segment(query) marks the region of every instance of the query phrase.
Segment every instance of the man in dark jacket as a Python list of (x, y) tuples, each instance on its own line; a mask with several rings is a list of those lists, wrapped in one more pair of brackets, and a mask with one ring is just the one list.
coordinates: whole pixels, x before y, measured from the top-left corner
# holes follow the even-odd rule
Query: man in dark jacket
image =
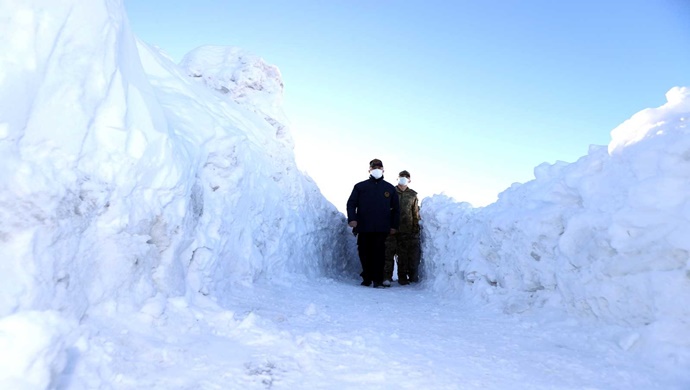
[(362, 285), (367, 286), (373, 283), (375, 287), (382, 287), (384, 275), (385, 247), (386, 238), (397, 231), (400, 219), (399, 200), (395, 187), (389, 183), (383, 180), (383, 165), (380, 159), (373, 159), (369, 165), (370, 178), (356, 184), (347, 202), (348, 225), (353, 228), (353, 233), (358, 234), (358, 251), (363, 270), (361, 274), (363, 280)]

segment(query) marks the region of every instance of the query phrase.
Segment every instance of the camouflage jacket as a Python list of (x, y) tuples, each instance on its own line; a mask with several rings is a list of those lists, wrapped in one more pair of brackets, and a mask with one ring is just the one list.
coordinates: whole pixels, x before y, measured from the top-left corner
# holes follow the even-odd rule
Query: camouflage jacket
[(403, 191), (397, 186), (395, 187), (399, 197), (400, 211), (400, 218), (399, 233), (419, 233), (420, 229), (419, 224), (420, 217), (419, 212), (419, 204), (417, 194), (417, 192), (408, 187)]

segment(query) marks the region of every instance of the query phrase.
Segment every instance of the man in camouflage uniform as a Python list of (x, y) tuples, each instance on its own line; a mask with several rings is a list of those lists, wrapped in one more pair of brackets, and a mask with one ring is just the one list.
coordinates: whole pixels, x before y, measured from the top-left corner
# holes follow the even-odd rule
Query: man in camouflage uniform
[(420, 260), (420, 228), (419, 221), (420, 219), (417, 192), (408, 187), (410, 181), (410, 173), (405, 170), (400, 172), (396, 189), (399, 198), (400, 210), (400, 224), (397, 234), (391, 235), (386, 239), (386, 253), (384, 271), (385, 285), (389, 285), (393, 275), (395, 257), (397, 254), (398, 276), (398, 283), (405, 286), (411, 282), (419, 282), (418, 271)]

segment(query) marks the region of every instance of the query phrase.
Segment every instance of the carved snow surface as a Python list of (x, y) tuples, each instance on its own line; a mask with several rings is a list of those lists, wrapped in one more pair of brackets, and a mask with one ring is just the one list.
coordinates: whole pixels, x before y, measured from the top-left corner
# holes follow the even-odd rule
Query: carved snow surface
[(265, 120), (274, 127), (276, 137), (292, 147), (293, 143), (289, 130), (288, 120), (281, 107), (283, 94), (283, 83), (280, 71), (276, 66), (268, 64), (260, 57), (240, 48), (228, 46), (202, 46), (188, 53), (182, 60), (180, 64), (190, 77), (201, 80), (207, 86), (243, 106), (263, 115)]

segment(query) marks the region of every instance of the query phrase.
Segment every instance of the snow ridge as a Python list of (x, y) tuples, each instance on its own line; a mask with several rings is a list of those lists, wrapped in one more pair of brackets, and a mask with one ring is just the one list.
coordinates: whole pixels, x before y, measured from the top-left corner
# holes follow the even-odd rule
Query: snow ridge
[(451, 293), (461, 292), (465, 299), (494, 303), (510, 313), (524, 312), (541, 307), (565, 308), (571, 315), (639, 328), (647, 337), (642, 339), (651, 345), (665, 339), (687, 351), (690, 346), (690, 308), (678, 300), (690, 295), (690, 203), (690, 129), (687, 125), (690, 114), (690, 89), (676, 87), (667, 94), (668, 102), (659, 108), (642, 111), (612, 131), (612, 141), (608, 148), (593, 146), (588, 154), (574, 163), (543, 164), (535, 168), (535, 179), (522, 185), (516, 184), (502, 193), (496, 203), (481, 209), (475, 209), (443, 196), (434, 196), (423, 200), (422, 210), (424, 223), (424, 261), (434, 289)]
[(227, 95), (230, 99), (260, 115), (275, 128), (275, 136), (286, 143), (290, 147), (294, 147), (294, 142), (289, 132), (289, 122), (281, 107), (284, 87), (280, 71), (277, 67), (266, 63), (263, 59), (241, 48), (220, 46), (202, 46), (185, 55), (180, 64), (190, 77), (199, 79), (210, 88)]
[[(50, 387), (51, 373), (64, 367), (66, 349), (73, 345), (75, 324), (92, 316), (134, 312), (144, 307), (159, 307), (158, 316), (165, 310), (166, 297), (204, 295), (222, 301), (236, 285), (248, 285), (258, 279), (281, 279), (290, 275), (335, 276), (353, 266), (354, 244), (341, 214), (323, 197), (314, 182), (296, 168), (287, 125), (279, 132), (260, 110), (247, 109), (264, 104), (247, 95), (242, 107), (194, 81), (160, 53), (135, 39), (128, 26), (122, 1), (83, 2), (68, 0), (45, 6), (42, 0), (0, 3), (1, 14), (14, 16), (0, 23), (0, 140), (0, 153), (4, 168), (0, 174), (0, 252), (3, 256), (0, 290), (0, 344), (9, 347), (2, 352), (17, 359), (40, 360), (45, 373), (36, 388)], [(36, 340), (46, 341), (34, 349), (50, 351), (40, 357), (22, 351), (22, 345), (8, 342), (20, 337), (21, 327), (11, 324), (30, 321), (51, 325), (36, 328)], [(279, 79), (278, 72), (269, 80), (257, 80), (254, 87), (266, 94)], [(274, 99), (270, 118), (281, 118), (281, 111)]]

